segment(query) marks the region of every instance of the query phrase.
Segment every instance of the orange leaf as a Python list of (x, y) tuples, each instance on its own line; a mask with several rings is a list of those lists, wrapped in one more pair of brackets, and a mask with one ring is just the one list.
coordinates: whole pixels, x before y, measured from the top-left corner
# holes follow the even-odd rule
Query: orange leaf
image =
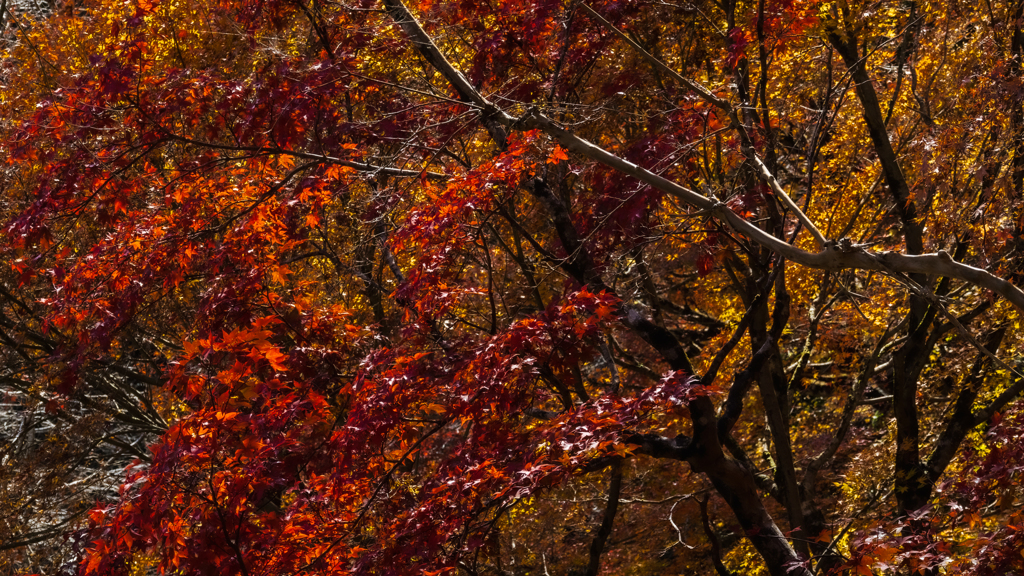
[(566, 150), (557, 145), (556, 145), (550, 156), (548, 158), (546, 162), (549, 164), (557, 164), (562, 161), (568, 160), (568, 156)]

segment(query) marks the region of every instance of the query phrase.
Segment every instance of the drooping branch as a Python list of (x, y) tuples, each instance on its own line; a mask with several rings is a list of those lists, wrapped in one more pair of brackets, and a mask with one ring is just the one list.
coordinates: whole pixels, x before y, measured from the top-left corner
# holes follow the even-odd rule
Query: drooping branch
[[(892, 273), (908, 272), (894, 269), (923, 263), (919, 261), (904, 261), (905, 256), (876, 255), (849, 244), (825, 244), (821, 252), (813, 253), (799, 249), (746, 221), (722, 203), (686, 188), (655, 174), (573, 134), (534, 109), (516, 119), (487, 101), (448, 61), (400, 0), (383, 0), (393, 18), (412, 40), (420, 54), (444, 76), (463, 100), (483, 112), (482, 122), (499, 147), (504, 147), (508, 130), (538, 129), (572, 152), (620, 171), (717, 218), (744, 236), (794, 262), (827, 270), (858, 268), (881, 270)], [(724, 454), (718, 433), (718, 422), (710, 398), (699, 397), (688, 402), (693, 428), (693, 438), (680, 453), (670, 449), (674, 456), (684, 456), (693, 469), (706, 475), (729, 505), (773, 575), (789, 574), (800, 559), (765, 508), (750, 470)], [(561, 266), (580, 283), (599, 289), (605, 288), (561, 200), (548, 190), (542, 177), (530, 182), (531, 193), (545, 205), (568, 257), (561, 261)], [(645, 317), (640, 311), (624, 306), (618, 312), (624, 324), (648, 342), (672, 368), (692, 375), (693, 371), (679, 344), (671, 334)], [(959, 275), (965, 275), (960, 264), (935, 256), (932, 265), (940, 264)], [(1024, 310), (1024, 293), (1017, 291), (1016, 304)]]
[(436, 181), (443, 181), (449, 179), (447, 175), (437, 172), (403, 169), (360, 162), (338, 158), (327, 155), (269, 146), (244, 146), (224, 144), (204, 141), (179, 135), (166, 130), (161, 126), (169, 140), (211, 149), (260, 154), (277, 155), (321, 162), (325, 164), (335, 165), (352, 169), (358, 172), (394, 177), (425, 178)]

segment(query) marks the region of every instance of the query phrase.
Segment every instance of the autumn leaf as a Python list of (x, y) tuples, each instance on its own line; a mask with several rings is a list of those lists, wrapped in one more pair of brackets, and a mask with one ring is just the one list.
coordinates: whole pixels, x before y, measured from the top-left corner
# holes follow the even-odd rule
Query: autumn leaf
[(723, 3), (383, 0), (362, 3), (94, 1), (78, 9), (58, 3), (8, 3), (0, 101), (2, 252), (10, 266), (0, 267), (0, 564), (17, 573), (143, 574), (534, 573), (639, 574), (720, 572), (784, 574), (902, 572), (1008, 574), (1022, 571), (1019, 476), (1024, 458), (1020, 381), (1024, 200), (1021, 13), (1014, 2), (986, 6), (922, 1), (823, 8), (807, 1)]
[(567, 151), (560, 147), (560, 146), (556, 145), (548, 157), (546, 161), (547, 164), (557, 164), (563, 161), (568, 160), (568, 156)]

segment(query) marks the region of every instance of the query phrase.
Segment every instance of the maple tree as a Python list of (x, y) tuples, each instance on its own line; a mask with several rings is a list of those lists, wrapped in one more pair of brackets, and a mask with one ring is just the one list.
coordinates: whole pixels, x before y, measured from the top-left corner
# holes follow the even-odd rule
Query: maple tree
[[(4, 401), (0, 502), (17, 513), (0, 525), (0, 553), (17, 571), (94, 574), (567, 573), (935, 573), (1001, 574), (1023, 569), (1020, 473), (1024, 465), (1021, 340), (1024, 215), (1024, 3), (882, 2), (571, 0), (502, 1), (86, 0), (32, 22), (9, 11), (2, 63), (4, 267), (0, 272), (0, 347)], [(44, 541), (57, 559), (38, 560)]]

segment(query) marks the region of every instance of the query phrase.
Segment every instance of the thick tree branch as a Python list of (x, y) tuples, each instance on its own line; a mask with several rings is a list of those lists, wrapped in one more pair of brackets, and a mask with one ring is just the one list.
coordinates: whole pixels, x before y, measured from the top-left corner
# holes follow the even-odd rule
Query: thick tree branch
[(945, 276), (962, 280), (997, 293), (1012, 303), (1020, 312), (1024, 312), (1024, 292), (1009, 282), (984, 270), (956, 261), (943, 251), (931, 254), (903, 254), (895, 252), (870, 252), (862, 246), (843, 241), (837, 243), (829, 242), (821, 252), (808, 252), (775, 237), (742, 218), (725, 205), (666, 179), (615, 155), (569, 132), (534, 110), (518, 121), (510, 120), (510, 125), (520, 122), (524, 127), (540, 129), (555, 138), (564, 148), (627, 174), (694, 207), (708, 212), (742, 235), (792, 262), (816, 269), (835, 271), (847, 269), (874, 270), (893, 274)]
[(627, 444), (635, 445), (634, 453), (661, 459), (671, 459), (685, 461), (695, 455), (694, 446), (691, 439), (682, 435), (673, 438), (669, 438), (653, 434), (631, 434), (623, 437), (622, 441)]
[[(935, 483), (952, 460), (968, 432), (978, 424), (972, 411), (974, 402), (977, 397), (986, 373), (991, 364), (991, 360), (986, 354), (980, 353), (954, 405), (953, 412), (949, 417), (945, 428), (940, 435), (926, 464), (927, 473), (931, 482)], [(988, 337), (985, 347), (990, 354), (994, 354), (1001, 344), (1006, 331), (1005, 327), (996, 330)]]
[(490, 135), (500, 149), (507, 147), (507, 132), (498, 119), (504, 114), (478, 92), (469, 82), (447, 59), (401, 0), (382, 0), (389, 14), (411, 40), (423, 58), (445, 77), (463, 101), (476, 107), (482, 111), (482, 120)]
[(716, 354), (701, 380), (701, 385), (708, 386), (714, 383), (721, 366), (746, 332), (753, 314), (771, 294), (771, 287), (774, 286), (774, 282), (777, 272), (773, 271), (767, 281), (768, 286), (766, 290), (760, 290), (751, 302), (737, 326), (732, 336)]
[(700, 210), (706, 211), (742, 235), (792, 262), (816, 269), (837, 271), (847, 269), (872, 270), (893, 273), (934, 275), (956, 278), (993, 291), (1010, 301), (1019, 311), (1024, 312), (1024, 292), (1009, 282), (986, 271), (955, 261), (947, 253), (921, 254), (911, 248), (911, 255), (892, 252), (869, 252), (864, 247), (845, 242), (829, 243), (819, 252), (809, 252), (793, 246), (740, 217), (726, 205), (666, 179), (624, 159), (566, 130), (536, 110), (531, 110), (522, 118), (514, 118), (487, 101), (447, 60), (400, 0), (384, 0), (389, 12), (413, 41), (420, 52), (452, 85), (463, 100), (485, 110), (484, 123), (492, 137), (501, 145), (506, 141), (506, 131), (495, 123), (511, 128), (538, 129), (552, 137), (564, 148), (633, 177)]
[(612, 466), (610, 483), (605, 511), (602, 522), (593, 541), (590, 549), (588, 565), (586, 571), (586, 576), (597, 576), (600, 568), (601, 557), (604, 551), (605, 545), (613, 527), (618, 508), (622, 482), (622, 464), (620, 460)]
[(718, 420), (718, 429), (719, 437), (723, 437), (730, 432), (742, 413), (744, 399), (757, 375), (773, 352), (774, 348), (769, 341), (764, 344), (752, 357), (746, 368), (735, 374), (733, 385), (730, 388), (722, 413)]
[(708, 510), (709, 497), (705, 494), (698, 502), (700, 508), (702, 525), (712, 547), (711, 558), (717, 574), (720, 576), (734, 576), (734, 573), (729, 570), (725, 565), (722, 559), (722, 554), (721, 545), (718, 537), (711, 525)]
[(895, 201), (895, 206), (903, 224), (904, 237), (908, 253), (920, 255), (923, 251), (922, 228), (917, 215), (915, 204), (911, 196), (908, 184), (888, 135), (885, 121), (873, 83), (866, 70), (866, 59), (859, 56), (856, 43), (856, 38), (852, 36), (852, 31), (847, 25), (847, 32), (851, 37), (844, 39), (837, 30), (831, 30), (827, 35), (828, 41), (837, 51), (843, 59), (853, 79), (856, 92), (861, 103), (864, 116), (875, 151), (882, 165), (885, 180)]
[[(625, 41), (655, 68), (665, 72), (679, 83), (696, 94), (702, 99), (725, 112), (734, 120), (733, 127), (738, 130), (748, 152), (757, 167), (757, 173), (771, 188), (776, 195), (796, 216), (812, 235), (820, 248), (824, 248), (826, 244), (824, 236), (788, 195), (763, 161), (756, 154), (742, 125), (738, 120), (734, 107), (726, 100), (719, 98), (702, 85), (679, 74), (647, 51), (586, 4), (582, 2), (581, 6), (604, 26)], [(760, 8), (763, 17), (763, 3)], [(762, 23), (759, 16), (759, 29)]]

